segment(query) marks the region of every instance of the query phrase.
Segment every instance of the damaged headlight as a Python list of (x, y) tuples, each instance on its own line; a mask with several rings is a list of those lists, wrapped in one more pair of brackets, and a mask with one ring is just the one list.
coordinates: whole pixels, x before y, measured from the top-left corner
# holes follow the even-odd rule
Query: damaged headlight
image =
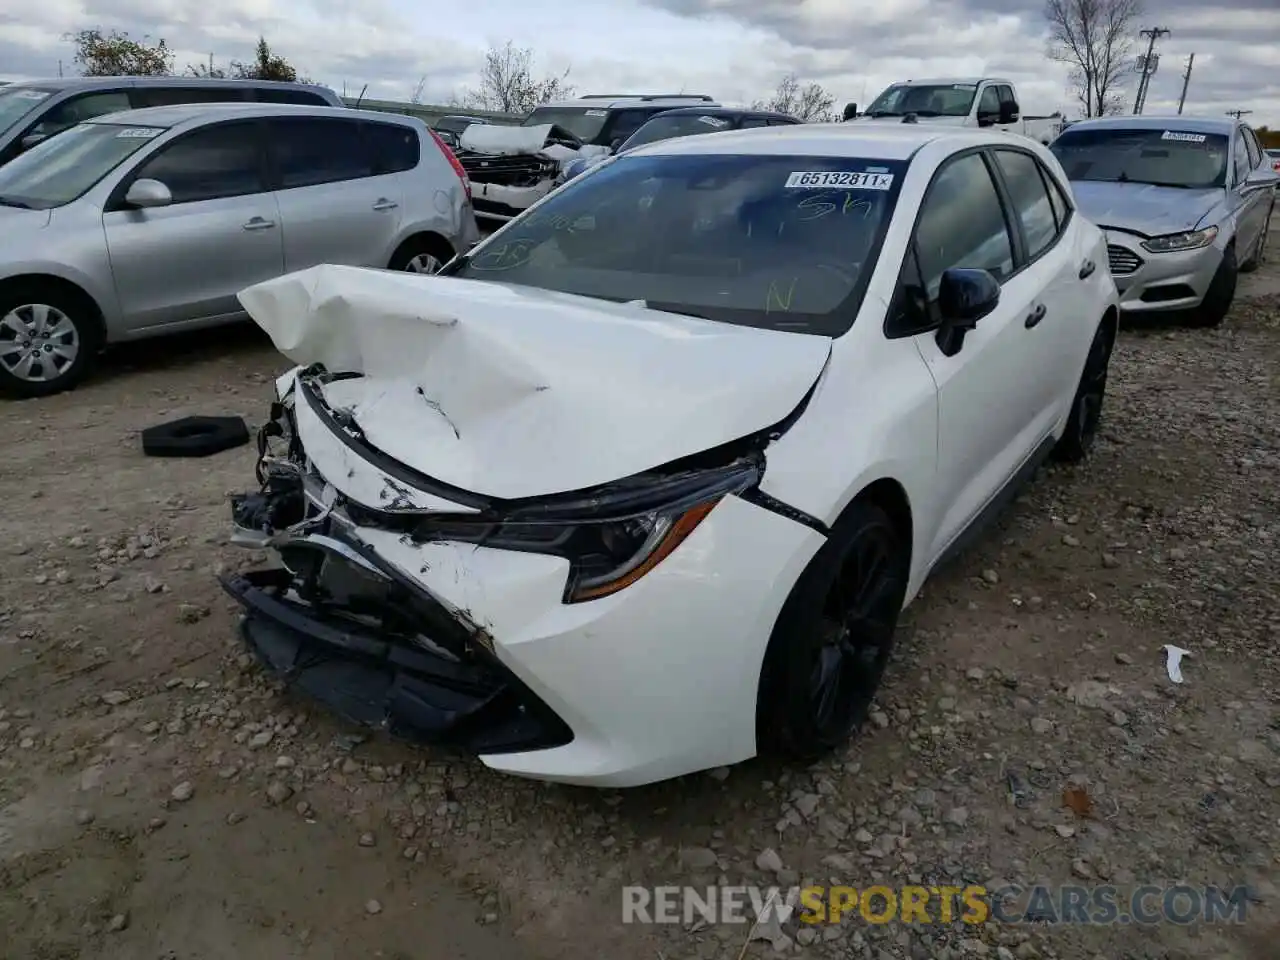
[(416, 540), (465, 542), (494, 548), (565, 556), (571, 566), (563, 601), (573, 603), (597, 599), (616, 593), (641, 579), (686, 540), (724, 497), (758, 485), (762, 467), (756, 458), (745, 458), (727, 466), (654, 477), (641, 477), (592, 493), (506, 509), (500, 519), (430, 518), (420, 521), (410, 535)]

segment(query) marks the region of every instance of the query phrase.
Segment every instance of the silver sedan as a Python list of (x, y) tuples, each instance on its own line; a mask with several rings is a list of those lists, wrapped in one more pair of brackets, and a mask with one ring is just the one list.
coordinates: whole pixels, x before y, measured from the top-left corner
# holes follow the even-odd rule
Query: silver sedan
[(1110, 269), (1121, 295), (1121, 309), (1128, 313), (1183, 311), (1193, 325), (1216, 326), (1225, 318), (1234, 297), (1238, 273), (1255, 269), (1263, 260), (1278, 177), (1250, 127), (1232, 118), (1128, 116), (1087, 120), (1071, 125), (1051, 146), (1066, 171), (1081, 212), (1107, 232)]

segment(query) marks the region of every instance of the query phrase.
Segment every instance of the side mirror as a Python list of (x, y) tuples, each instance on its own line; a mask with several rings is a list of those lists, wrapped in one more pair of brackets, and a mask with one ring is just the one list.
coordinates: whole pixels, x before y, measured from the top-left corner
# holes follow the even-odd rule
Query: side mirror
[(172, 196), (168, 187), (164, 183), (153, 179), (144, 178), (134, 181), (127, 191), (125, 198), (126, 204), (139, 208), (146, 208), (167, 206), (172, 203)]
[(849, 103), (845, 105), (843, 112), (843, 121), (848, 121), (857, 117), (857, 103)]
[(47, 139), (47, 135), (43, 134), (30, 134), (22, 139), (20, 144), (22, 152), (28, 150), (43, 141)]
[(1008, 124), (1017, 122), (1020, 116), (1019, 107), (1016, 101), (1007, 101), (1000, 104), (998, 124)]
[(611, 144), (610, 149), (612, 153), (617, 153), (625, 141), (623, 138), (616, 138)]
[(991, 273), (984, 269), (952, 268), (943, 272), (938, 293), (938, 307), (942, 322), (937, 334), (937, 344), (945, 355), (953, 356), (960, 350), (966, 333), (975, 328), (980, 320), (990, 314), (999, 303), (1000, 286)]

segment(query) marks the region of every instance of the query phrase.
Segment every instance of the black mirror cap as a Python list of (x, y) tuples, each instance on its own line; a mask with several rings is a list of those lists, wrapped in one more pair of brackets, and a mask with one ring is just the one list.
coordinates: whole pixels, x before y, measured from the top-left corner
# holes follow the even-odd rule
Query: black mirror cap
[(856, 118), (857, 114), (857, 103), (849, 103), (845, 105), (843, 112), (843, 120), (846, 121)]
[(1019, 107), (1016, 101), (1012, 101), (1001, 104), (999, 122), (1003, 124), (1013, 123), (1018, 121), (1020, 117)]
[(951, 268), (942, 273), (938, 297), (938, 306), (944, 323), (954, 328), (971, 329), (983, 318), (992, 312), (999, 303), (1000, 285), (993, 275), (985, 269), (961, 268)]

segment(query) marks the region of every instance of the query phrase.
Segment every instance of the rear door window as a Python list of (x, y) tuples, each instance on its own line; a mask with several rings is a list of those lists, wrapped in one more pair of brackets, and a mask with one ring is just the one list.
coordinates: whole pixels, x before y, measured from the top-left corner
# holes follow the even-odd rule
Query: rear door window
[(143, 87), (132, 90), (130, 94), (131, 101), (139, 108), (185, 104), (229, 102), (242, 102), (246, 100), (246, 89), (230, 86), (216, 87), (178, 86), (176, 87)]
[(408, 126), (390, 123), (364, 122), (364, 135), (373, 154), (375, 173), (386, 174), (409, 171), (418, 165), (420, 152), (420, 140), (417, 132)]
[(1016, 215), (1021, 225), (1028, 259), (1035, 259), (1055, 242), (1058, 229), (1056, 215), (1036, 160), (1028, 154), (1010, 150), (995, 150), (994, 155), (1000, 169)]
[(373, 153), (360, 131), (358, 121), (343, 118), (282, 117), (268, 119), (267, 124), (275, 168), (281, 190), (352, 180), (372, 176), (374, 171)]

